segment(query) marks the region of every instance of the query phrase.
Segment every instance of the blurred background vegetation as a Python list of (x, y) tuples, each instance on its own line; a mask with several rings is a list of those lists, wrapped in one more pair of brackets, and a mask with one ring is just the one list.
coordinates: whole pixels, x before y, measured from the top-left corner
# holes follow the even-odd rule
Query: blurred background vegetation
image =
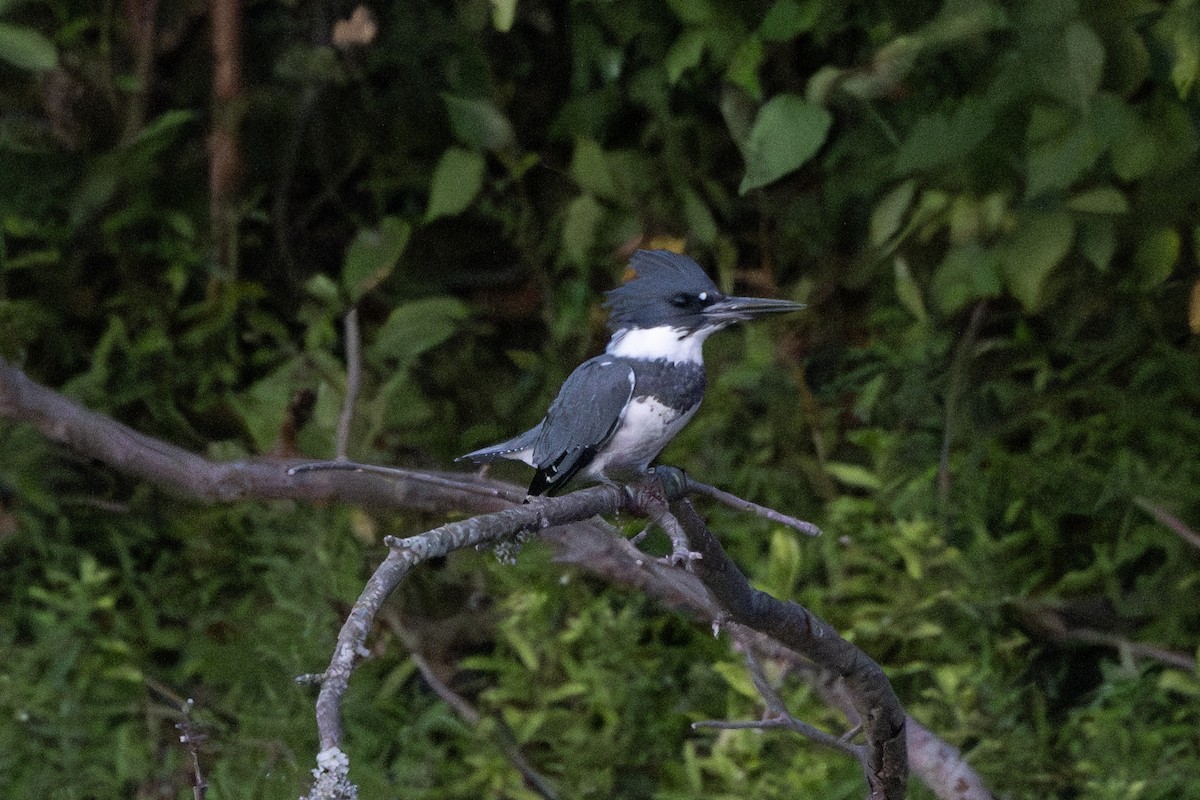
[[(765, 522), (712, 508), (713, 527), (758, 586), (809, 605), (884, 665), (908, 711), (964, 752), (1001, 798), (1200, 798), (1200, 550), (1187, 537), (1200, 526), (1200, 6), (1193, 0), (832, 2), (828, 0), (468, 0), (424, 2), (0, 0), (0, 353), (41, 382), (145, 432), (224, 460), (262, 454), (329, 457), (346, 379), (340, 318), (355, 304), (362, 318), (365, 380), (350, 447), (355, 460), (442, 469), (458, 454), (532, 425), (569, 371), (605, 341), (600, 299), (637, 245), (686, 249), (728, 289), (804, 299), (810, 311), (710, 341), (711, 390), (701, 413), (663, 456), (706, 481), (821, 524), (825, 537), (804, 541)], [(189, 765), (165, 691), (193, 699), (211, 797), (294, 797), (304, 789), (316, 745), (311, 692), (291, 679), (325, 666), (338, 624), (382, 551), (381, 535), (425, 530), (436, 518), (284, 503), (211, 507), (167, 495), (5, 422), (0, 428), (0, 784), (12, 798), (191, 797)], [(785, 734), (691, 732), (690, 720), (756, 717), (761, 705), (728, 645), (653, 602), (559, 567), (534, 543), (511, 568), (482, 553), (458, 553), (406, 584), (351, 686), (346, 716), (353, 777), (366, 797), (533, 797), (502, 751), (507, 734), (566, 798), (861, 797), (858, 765)], [(464, 724), (415, 673), (410, 647), (482, 712), (480, 725)], [(834, 729), (841, 724), (799, 681), (783, 687), (797, 714)], [(241, 71), (213, 77), (231, 21), (241, 21)]]

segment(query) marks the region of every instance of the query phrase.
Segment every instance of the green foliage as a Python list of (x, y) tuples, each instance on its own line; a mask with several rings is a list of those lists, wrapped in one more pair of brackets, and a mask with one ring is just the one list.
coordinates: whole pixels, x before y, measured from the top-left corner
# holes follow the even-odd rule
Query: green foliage
[[(1200, 184), (1200, 11), (1192, 1), (835, 4), (824, 0), (396, 3), (381, 5), (375, 41), (342, 49), (312, 31), (332, 22), (315, 3), (256, 2), (246, 11), (246, 96), (212, 113), (208, 25), (200, 7), (160, 3), (150, 76), (138, 72), (138, 38), (114, 3), (0, 3), (0, 354), (70, 396), (141, 430), (220, 459), (272, 453), (330, 456), (347, 379), (341, 318), (358, 308), (364, 374), (350, 445), (355, 459), (441, 469), (470, 447), (511, 435), (537, 420), (568, 370), (603, 344), (598, 294), (619, 279), (629, 246), (685, 246), (725, 288), (805, 299), (810, 312), (712, 339), (706, 406), (663, 459), (746, 497), (814, 520), (827, 534), (812, 541), (724, 509), (704, 508), (728, 548), (758, 586), (808, 604), (883, 663), (910, 712), (968, 755), (1000, 797), (1185, 798), (1200, 771), (1196, 675), (1077, 633), (1197, 654), (1199, 555), (1152, 515), (1157, 508), (1200, 526), (1197, 188)], [(195, 699), (205, 772), (217, 797), (296, 797), (316, 749), (310, 692), (290, 679), (324, 666), (337, 628), (390, 533), (415, 533), (442, 520), (270, 503), (207, 508), (167, 497), (7, 423), (0, 427), (0, 653), (0, 786), (26, 797), (190, 796), (189, 762), (157, 685)], [(367, 797), (532, 797), (503, 750), (508, 739), (567, 797), (858, 797), (857, 765), (780, 733), (690, 731), (689, 721), (761, 714), (739, 659), (720, 641), (665, 608), (557, 567), (533, 544), (513, 568), (464, 552), (408, 581), (352, 683), (345, 715), (353, 777)], [(243, 160), (232, 243), (213, 235), (206, 138), (216, 123), (238, 125)], [(405, 648), (414, 643), (482, 717), (468, 726), (423, 684)], [(836, 731), (843, 723), (792, 676), (781, 687), (796, 713)]]

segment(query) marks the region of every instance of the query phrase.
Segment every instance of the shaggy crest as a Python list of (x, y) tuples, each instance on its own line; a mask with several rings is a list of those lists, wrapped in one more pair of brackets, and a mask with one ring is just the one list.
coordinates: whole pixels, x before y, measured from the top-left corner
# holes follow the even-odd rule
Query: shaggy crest
[(656, 320), (655, 325), (674, 322), (683, 330), (702, 323), (699, 317), (693, 310), (673, 307), (668, 298), (680, 296), (696, 297), (704, 294), (707, 300), (712, 301), (722, 297), (717, 287), (695, 260), (687, 256), (664, 250), (639, 250), (631, 257), (630, 266), (636, 277), (607, 293), (605, 305), (610, 311), (608, 326), (611, 331), (643, 327), (647, 320)]

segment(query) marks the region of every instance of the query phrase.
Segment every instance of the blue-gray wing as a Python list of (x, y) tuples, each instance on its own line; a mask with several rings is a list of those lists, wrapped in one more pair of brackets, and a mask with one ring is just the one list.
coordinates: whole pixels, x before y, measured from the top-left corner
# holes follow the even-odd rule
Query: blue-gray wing
[(635, 380), (633, 369), (629, 365), (611, 357), (602, 355), (584, 362), (566, 380), (542, 423), (540, 434), (533, 446), (532, 463), (537, 470), (528, 494), (537, 495), (554, 492), (591, 463), (599, 449), (611, 439), (622, 420), (625, 410), (633, 395)]

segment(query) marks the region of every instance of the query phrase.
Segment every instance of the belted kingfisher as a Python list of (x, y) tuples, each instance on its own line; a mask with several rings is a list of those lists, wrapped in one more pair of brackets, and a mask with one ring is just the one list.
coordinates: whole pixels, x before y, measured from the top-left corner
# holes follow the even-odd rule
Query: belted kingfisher
[(784, 300), (724, 296), (696, 262), (687, 256), (661, 250), (638, 250), (629, 263), (636, 277), (606, 294), (611, 338), (604, 353), (582, 363), (566, 380), (543, 420), (531, 429), (507, 441), (460, 456), (482, 464), (502, 458), (523, 461), (536, 469), (528, 495), (554, 494), (576, 475), (610, 483), (619, 478), (635, 478), (645, 473), (650, 463), (696, 413), (707, 385), (702, 360), (702, 344), (708, 336), (731, 325), (763, 315), (804, 309), (804, 305)]

